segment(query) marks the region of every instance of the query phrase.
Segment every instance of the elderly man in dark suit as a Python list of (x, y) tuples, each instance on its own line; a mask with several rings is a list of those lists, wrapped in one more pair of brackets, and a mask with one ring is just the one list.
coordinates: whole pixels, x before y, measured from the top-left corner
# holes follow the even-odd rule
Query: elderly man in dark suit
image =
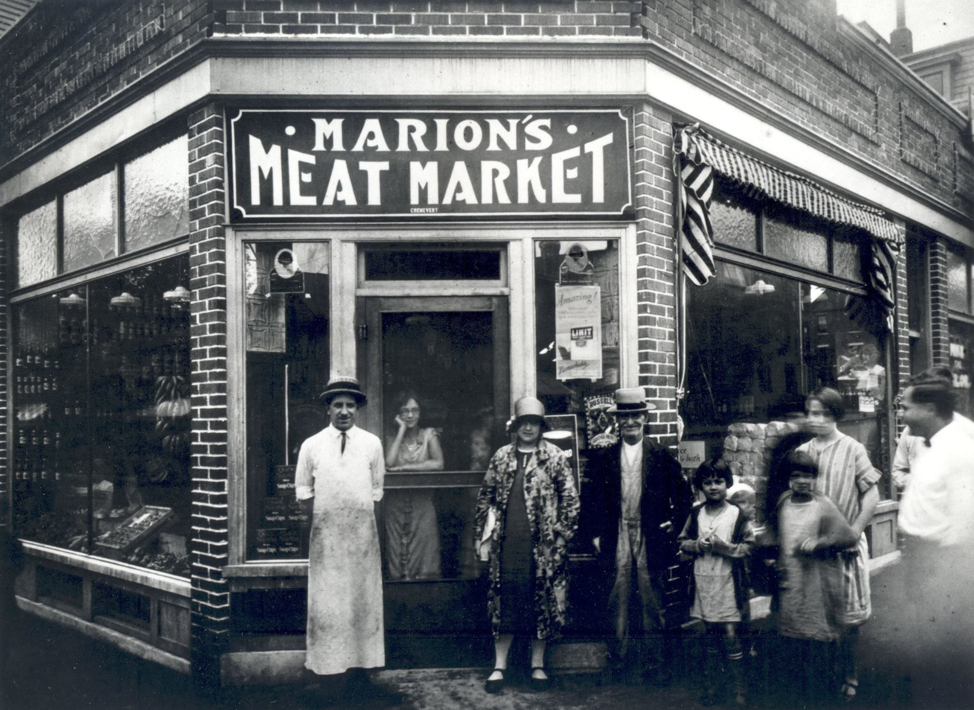
[[(655, 406), (646, 402), (641, 387), (616, 390), (615, 405), (608, 410), (616, 419), (621, 439), (613, 446), (597, 450), (590, 456), (586, 474), (593, 483), (590, 513), (597, 521), (595, 528), (599, 535), (593, 540), (604, 578), (611, 583), (607, 606), (614, 633), (609, 643), (610, 664), (615, 672), (640, 673), (647, 680), (655, 684), (667, 684), (670, 674), (663, 655), (663, 584), (668, 568), (676, 562), (677, 548), (676, 539), (692, 507), (692, 493), (678, 462), (671, 453), (643, 435), (648, 413)], [(630, 629), (631, 611), (638, 611), (640, 629)], [(641, 657), (643, 661), (641, 669), (634, 667)]]

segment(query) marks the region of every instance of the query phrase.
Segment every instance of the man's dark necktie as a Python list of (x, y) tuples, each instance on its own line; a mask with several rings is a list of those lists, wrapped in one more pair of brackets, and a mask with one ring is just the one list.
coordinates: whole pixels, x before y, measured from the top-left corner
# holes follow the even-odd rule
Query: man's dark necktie
[(341, 454), (343, 455), (345, 450), (347, 439), (347, 434), (343, 432), (341, 434)]

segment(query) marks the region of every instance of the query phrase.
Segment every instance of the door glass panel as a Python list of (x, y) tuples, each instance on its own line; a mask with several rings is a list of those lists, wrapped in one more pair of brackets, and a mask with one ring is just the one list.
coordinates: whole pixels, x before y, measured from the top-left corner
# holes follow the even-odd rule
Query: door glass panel
[(307, 558), (310, 529), (310, 517), (299, 508), (295, 493), (294, 465), (302, 442), (328, 425), (327, 410), (317, 399), (327, 384), (330, 368), (329, 345), (329, 270), (330, 248), (328, 243), (253, 242), (245, 244), (247, 409), (247, 557), (252, 560)]
[[(505, 441), (502, 429), (507, 405), (495, 406), (495, 370), (494, 313), (489, 311), (455, 312), (399, 312), (382, 314), (382, 428), (387, 467), (386, 489), (383, 506), (384, 540), (384, 574), (389, 581), (471, 578), (478, 573), (471, 535), (478, 486), (493, 452)], [(475, 477), (459, 472), (479, 472)]]
[(365, 279), (371, 281), (404, 280), (486, 280), (495, 281), (501, 279), (501, 253), (498, 249), (478, 250), (421, 250), (417, 249), (401, 250), (382, 249), (365, 251)]

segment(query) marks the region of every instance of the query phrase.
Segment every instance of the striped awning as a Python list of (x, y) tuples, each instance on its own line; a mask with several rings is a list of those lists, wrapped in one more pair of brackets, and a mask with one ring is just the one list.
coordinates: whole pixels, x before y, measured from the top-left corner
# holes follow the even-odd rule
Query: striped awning
[(876, 238), (900, 245), (905, 240), (893, 221), (878, 209), (846, 198), (805, 177), (773, 166), (717, 140), (697, 124), (680, 128), (694, 144), (704, 161), (718, 172), (739, 182), (752, 196), (772, 200), (839, 224), (861, 228)]
[(697, 285), (704, 285), (715, 273), (713, 254), (714, 235), (709, 213), (713, 189), (714, 171), (738, 182), (746, 194), (755, 199), (773, 201), (808, 213), (837, 225), (862, 229), (873, 237), (868, 269), (864, 269), (868, 295), (850, 300), (846, 309), (860, 320), (882, 323), (885, 330), (893, 330), (895, 264), (904, 236), (893, 221), (881, 210), (846, 198), (803, 176), (780, 169), (721, 142), (697, 125), (674, 126), (674, 169), (677, 179), (677, 193), (682, 241), (681, 257), (686, 277)]

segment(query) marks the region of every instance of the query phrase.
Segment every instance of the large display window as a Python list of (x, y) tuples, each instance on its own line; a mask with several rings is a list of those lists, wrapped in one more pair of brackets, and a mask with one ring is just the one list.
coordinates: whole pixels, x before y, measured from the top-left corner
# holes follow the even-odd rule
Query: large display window
[(13, 510), (17, 535), (27, 540), (83, 552), (188, 577), (191, 502), (189, 464), (191, 408), (190, 404), (188, 256), (182, 255), (21, 302), (12, 307), (14, 333)]
[[(736, 473), (752, 484), (764, 476), (764, 451), (749, 447), (762, 445), (766, 424), (783, 419), (796, 400), (825, 385), (841, 392), (847, 413), (838, 428), (864, 444), (875, 467), (888, 473), (890, 466), (890, 385), (887, 375), (888, 360), (883, 335), (857, 317), (852, 297), (863, 294), (862, 256), (868, 237), (854, 230), (836, 229), (799, 211), (750, 199), (734, 182), (718, 177), (711, 214), (715, 240), (725, 258), (717, 261), (716, 275), (703, 287), (687, 286), (687, 337), (686, 394), (680, 408), (686, 427), (684, 440), (709, 441), (714, 452), (721, 448), (729, 431), (732, 442), (741, 437), (748, 439), (746, 450), (727, 452)], [(885, 498), (892, 496), (887, 475), (879, 485)]]
[(247, 418), (247, 558), (252, 560), (307, 559), (311, 516), (301, 511), (295, 496), (295, 467), (302, 442), (328, 425), (327, 411), (318, 398), (329, 378), (329, 276), (330, 244), (326, 242), (247, 242), (244, 247), (246, 302), (246, 372)]

